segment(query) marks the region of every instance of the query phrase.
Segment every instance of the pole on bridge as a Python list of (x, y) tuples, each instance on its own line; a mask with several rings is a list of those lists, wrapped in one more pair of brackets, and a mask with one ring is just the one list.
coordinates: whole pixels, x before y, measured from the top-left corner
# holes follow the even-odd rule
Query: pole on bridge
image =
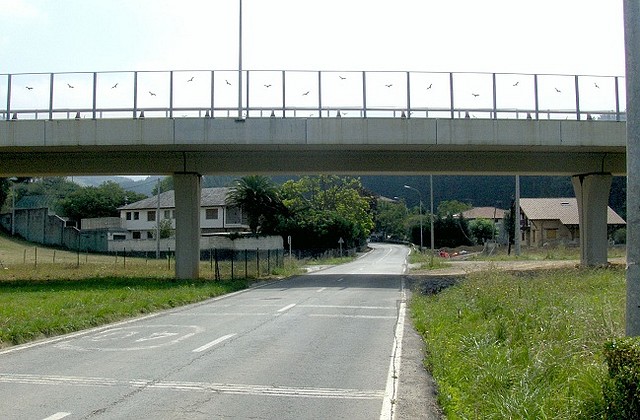
[(626, 336), (640, 336), (640, 75), (638, 71), (640, 64), (640, 0), (624, 0), (625, 57), (626, 73), (627, 119), (626, 125), (627, 129), (627, 253), (626, 288)]
[(239, 48), (238, 47), (239, 53), (238, 78), (238, 115), (237, 120), (243, 120), (242, 111), (242, 50), (242, 14), (242, 0), (239, 0), (239, 36), (238, 40)]

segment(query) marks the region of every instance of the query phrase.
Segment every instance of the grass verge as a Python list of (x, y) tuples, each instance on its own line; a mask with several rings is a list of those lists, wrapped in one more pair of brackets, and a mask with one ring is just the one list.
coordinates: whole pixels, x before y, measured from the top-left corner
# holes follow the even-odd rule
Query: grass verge
[(485, 419), (532, 418), (584, 419), (601, 417), (603, 408), (602, 383), (607, 374), (602, 348), (607, 339), (623, 335), (625, 288), (624, 268), (603, 269), (563, 269), (535, 272), (511, 273), (488, 271), (470, 274), (467, 279), (437, 295), (427, 296), (414, 295), (411, 305), (415, 325), (425, 339), (427, 352), (425, 363), (437, 382), (439, 390), (439, 402), (448, 418), (481, 418)]
[(449, 267), (451, 264), (444, 259), (437, 256), (433, 256), (429, 253), (411, 252), (409, 256), (408, 260), (410, 264), (419, 264), (419, 267), (414, 268), (417, 270), (432, 270)]
[(24, 280), (12, 280), (0, 282), (0, 347), (19, 344), (36, 339), (67, 333), (151, 312), (196, 302), (245, 288), (247, 284), (245, 280), (227, 281), (195, 280), (179, 280), (162, 278), (112, 277), (96, 277), (78, 280), (48, 280), (44, 281)]

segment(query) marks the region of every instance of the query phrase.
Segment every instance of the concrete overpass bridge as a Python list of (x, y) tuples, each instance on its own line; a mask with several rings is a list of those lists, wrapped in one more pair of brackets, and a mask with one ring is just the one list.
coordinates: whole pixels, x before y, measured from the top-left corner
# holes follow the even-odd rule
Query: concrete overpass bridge
[(624, 87), (620, 77), (508, 74), (383, 72), (191, 71), (0, 75), (0, 100), (7, 105), (0, 113), (0, 176), (29, 176), (97, 174), (173, 174), (176, 193), (176, 276), (189, 279), (198, 275), (198, 257), (200, 178), (202, 174), (308, 174), (329, 173), (352, 174), (450, 174), (571, 175), (580, 209), (582, 263), (587, 265), (606, 263), (606, 209), (612, 175), (626, 174), (626, 135)]

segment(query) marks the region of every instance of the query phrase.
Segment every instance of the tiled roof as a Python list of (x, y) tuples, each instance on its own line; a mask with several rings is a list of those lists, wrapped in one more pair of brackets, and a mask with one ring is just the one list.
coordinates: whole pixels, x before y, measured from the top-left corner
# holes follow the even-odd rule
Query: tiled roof
[[(579, 219), (577, 203), (577, 198), (520, 198), (520, 208), (527, 218), (531, 220), (558, 220), (565, 225), (579, 225)], [(607, 224), (625, 224), (625, 221), (612, 209), (608, 206)]]
[[(201, 207), (224, 206), (226, 197), (231, 188), (223, 187), (221, 188), (205, 188), (201, 190)], [(119, 210), (154, 209), (158, 207), (158, 196), (154, 196), (120, 207)], [(160, 202), (159, 207), (163, 209), (171, 208), (175, 208), (175, 200), (174, 191), (172, 190), (160, 194), (159, 198)]]
[(475, 207), (466, 211), (462, 212), (463, 217), (468, 220), (479, 219), (503, 219), (505, 214), (508, 211), (503, 209), (492, 207)]

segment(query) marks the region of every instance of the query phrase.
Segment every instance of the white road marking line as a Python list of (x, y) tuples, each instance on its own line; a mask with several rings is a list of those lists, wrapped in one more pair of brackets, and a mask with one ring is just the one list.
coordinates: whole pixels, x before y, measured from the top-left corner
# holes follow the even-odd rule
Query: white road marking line
[(71, 413), (63, 412), (58, 412), (42, 420), (59, 420), (70, 415), (71, 415)]
[(406, 296), (404, 280), (402, 280), (401, 287), (401, 299), (393, 342), (392, 353), (382, 407), (380, 416), (380, 420), (391, 420), (395, 419), (396, 411), (396, 403), (397, 397), (401, 363), (402, 345), (404, 330), (406, 307)]
[(358, 315), (336, 314), (309, 314), (308, 317), (329, 318), (339, 318), (362, 319), (396, 319), (396, 316), (387, 316), (365, 315)]
[(218, 316), (230, 316), (234, 317), (247, 316), (265, 316), (270, 315), (273, 313), (259, 312), (201, 312), (199, 313), (181, 314), (178, 316), (191, 317), (196, 317), (209, 316), (213, 317)]
[(222, 394), (275, 396), (280, 397), (317, 398), (325, 398), (355, 400), (378, 400), (384, 397), (383, 390), (370, 390), (302, 387), (298, 388), (282, 386), (263, 385), (227, 384), (200, 382), (181, 382), (142, 380), (119, 380), (107, 378), (89, 377), (74, 377), (20, 374), (6, 374), (0, 373), (0, 383), (11, 383), (37, 385), (71, 386), (120, 387), (170, 390), (175, 391), (195, 391)]
[(324, 287), (322, 288), (318, 290), (317, 289), (317, 293), (319, 293), (324, 291), (328, 288)]
[(296, 306), (296, 304), (290, 304), (282, 308), (277, 311), (278, 313), (282, 313), (289, 310), (290, 309)]
[(233, 337), (237, 334), (236, 333), (232, 333), (221, 337), (198, 348), (193, 350), (193, 352), (202, 352), (216, 345)]
[(374, 310), (395, 310), (398, 308), (395, 306), (360, 306), (338, 305), (299, 305), (299, 307), (304, 308), (317, 308), (340, 309), (353, 309)]
[(340, 282), (344, 280), (344, 278), (340, 278), (335, 281)]

